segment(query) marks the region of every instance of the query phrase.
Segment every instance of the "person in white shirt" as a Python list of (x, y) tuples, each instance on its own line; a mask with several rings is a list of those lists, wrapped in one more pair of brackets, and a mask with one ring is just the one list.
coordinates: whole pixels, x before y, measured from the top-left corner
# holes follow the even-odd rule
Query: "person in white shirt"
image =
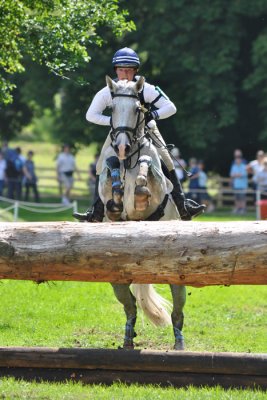
[(256, 177), (259, 172), (263, 170), (263, 160), (265, 156), (265, 154), (263, 150), (258, 150), (256, 154), (256, 159), (249, 162), (247, 166), (247, 169), (248, 173), (252, 175), (253, 186), (254, 190), (257, 190), (257, 181)]
[(74, 183), (74, 179), (73, 175), (75, 171), (79, 172), (76, 167), (76, 163), (75, 158), (71, 152), (70, 145), (64, 144), (62, 148), (62, 152), (58, 156), (56, 162), (57, 174), (57, 178), (60, 185), (64, 187), (62, 199), (62, 203), (66, 205), (70, 204), (70, 193)]
[[(139, 94), (140, 102), (149, 110), (146, 114), (146, 125), (149, 129), (150, 136), (158, 145), (158, 152), (162, 159), (164, 172), (171, 181), (174, 188), (172, 194), (173, 199), (176, 205), (182, 220), (190, 220), (204, 211), (205, 207), (185, 198), (181, 184), (176, 175), (174, 164), (164, 141), (157, 127), (156, 120), (168, 118), (176, 113), (176, 108), (172, 101), (164, 94), (160, 88), (145, 82), (142, 90)], [(122, 80), (135, 81), (138, 77), (136, 76), (140, 63), (139, 56), (131, 49), (126, 47), (119, 50), (115, 53), (112, 61), (118, 80)], [(103, 114), (104, 110), (112, 106), (112, 97), (107, 85), (96, 94), (86, 114), (86, 118), (89, 122), (110, 127), (111, 125), (111, 117)], [(92, 210), (88, 209), (85, 213), (74, 213), (73, 216), (79, 220), (91, 222), (102, 222), (104, 215), (104, 206), (98, 194), (98, 179), (97, 177), (94, 205)], [(112, 141), (109, 134), (103, 146), (96, 168), (98, 178), (100, 174), (102, 163), (105, 151)]]
[(179, 149), (176, 147), (174, 147), (171, 151), (171, 153), (175, 159), (174, 160), (174, 165), (177, 177), (182, 184), (186, 179), (187, 178), (186, 175), (185, 170), (187, 166), (186, 162), (185, 160), (181, 158), (181, 155)]
[(267, 157), (264, 157), (263, 160), (262, 165), (262, 169), (261, 169), (256, 173), (255, 177), (255, 181), (257, 185), (258, 190), (259, 190), (261, 195), (261, 199), (267, 200)]

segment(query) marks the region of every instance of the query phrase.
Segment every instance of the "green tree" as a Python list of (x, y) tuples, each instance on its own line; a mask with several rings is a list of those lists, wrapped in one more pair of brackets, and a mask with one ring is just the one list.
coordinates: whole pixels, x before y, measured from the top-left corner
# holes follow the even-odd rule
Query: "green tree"
[[(128, 30), (134, 29), (133, 23), (126, 21), (127, 12), (119, 9), (117, 0), (91, 0), (87, 2), (80, 0), (2, 0), (0, 7), (0, 103), (10, 103), (12, 99), (11, 93), (16, 85), (10, 79), (14, 73), (25, 71), (24, 60), (25, 55), (47, 67), (56, 74), (62, 76), (69, 75), (79, 67), (90, 60), (90, 55), (88, 51), (88, 42), (92, 45), (102, 45), (102, 39), (98, 32), (99, 27), (108, 25), (114, 34), (119, 35)], [(77, 74), (75, 79), (80, 80)]]
[[(140, 74), (144, 75), (149, 82), (160, 86), (176, 104), (178, 113), (174, 116), (158, 123), (167, 142), (177, 144), (184, 157), (196, 156), (204, 159), (209, 169), (215, 169), (224, 174), (228, 174), (234, 148), (241, 147), (247, 159), (253, 158), (260, 147), (267, 150), (267, 93), (266, 89), (267, 49), (267, 4), (265, 0), (248, 1), (214, 0), (199, 1), (173, 0), (166, 2), (159, 0), (148, 1), (138, 0), (131, 1), (119, 0), (120, 7), (128, 9), (130, 17), (136, 25), (136, 31), (124, 32), (123, 36), (116, 37), (106, 23), (99, 24), (97, 35), (105, 40), (100, 48), (95, 42), (86, 41), (86, 52), (92, 58), (90, 63), (79, 62), (78, 73), (64, 71), (68, 78), (53, 83), (50, 90), (51, 75), (47, 74), (46, 70), (39, 71), (31, 65), (32, 74), (22, 83), (16, 96), (20, 102), (30, 104), (34, 96), (34, 110), (41, 112), (43, 105), (49, 106), (56, 117), (55, 126), (55, 139), (63, 141), (67, 141), (79, 144), (94, 141), (102, 142), (107, 134), (107, 128), (88, 124), (85, 119), (85, 113), (95, 93), (105, 85), (105, 74), (114, 75), (111, 65), (113, 53), (118, 49), (125, 46), (131, 47), (138, 52), (141, 60)], [(38, 99), (38, 87), (34, 91), (34, 82), (29, 82), (39, 74), (43, 74), (41, 80), (47, 84)], [(53, 89), (59, 100), (56, 108), (51, 102)]]
[(90, 86), (84, 90), (74, 89), (72, 83), (65, 87), (59, 126), (64, 131), (64, 118), (70, 120), (66, 130), (73, 126), (76, 112), (80, 119), (76, 126), (77, 137), (80, 142), (95, 140), (102, 141), (107, 131), (105, 127), (98, 127), (86, 124), (84, 117), (87, 107), (96, 91), (104, 85), (104, 74), (113, 72), (110, 67), (112, 55), (117, 49), (126, 45), (135, 49), (141, 58), (141, 72), (149, 82), (159, 85), (177, 105), (177, 114), (167, 120), (159, 121), (159, 125), (166, 140), (179, 146), (185, 158), (195, 155), (207, 161), (208, 167), (228, 174), (234, 148), (241, 147), (247, 158), (252, 158), (259, 147), (267, 146), (267, 118), (265, 110), (267, 105), (266, 80), (266, 61), (267, 43), (266, 39), (267, 3), (262, 0), (256, 0), (253, 5), (247, 0), (241, 2), (220, 0), (199, 2), (198, 0), (170, 0), (166, 3), (159, 0), (144, 2), (140, 0), (129, 2), (122, 0), (122, 7), (127, 6), (131, 17), (136, 25), (136, 31), (125, 34), (122, 38), (110, 38), (107, 45), (103, 44), (102, 51), (95, 49), (92, 62), (88, 69), (90, 77)]
[(136, 31), (125, 36), (135, 45), (142, 58), (142, 72), (150, 82), (158, 84), (176, 104), (178, 110), (176, 115), (160, 124), (168, 142), (175, 142), (186, 157), (194, 155), (204, 158), (212, 168), (216, 168), (224, 173), (228, 173), (234, 147), (241, 147), (247, 158), (252, 158), (259, 147), (267, 147), (267, 118), (266, 114), (267, 98), (266, 84), (267, 26), (267, 3), (263, 0), (256, 0), (252, 3), (248, 0), (239, 1), (221, 0), (211, 1), (185, 0), (153, 1), (153, 8), (150, 2), (143, 4), (142, 0), (137, 0), (133, 3), (129, 3), (128, 11), (136, 24)]

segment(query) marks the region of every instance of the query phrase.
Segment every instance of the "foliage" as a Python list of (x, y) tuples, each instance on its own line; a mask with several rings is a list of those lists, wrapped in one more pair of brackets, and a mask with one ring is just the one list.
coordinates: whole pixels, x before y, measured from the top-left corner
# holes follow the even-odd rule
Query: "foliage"
[(265, 111), (267, 104), (266, 81), (266, 28), (267, 4), (261, 0), (257, 0), (252, 8), (249, 1), (237, 2), (229, 2), (221, 1), (200, 3), (196, 0), (189, 3), (182, 0), (174, 0), (166, 2), (155, 1), (152, 8), (141, 0), (130, 2), (123, 0), (122, 6), (126, 5), (137, 27), (136, 31), (127, 34), (121, 39), (109, 38), (108, 44), (104, 44), (102, 49), (93, 49), (92, 62), (88, 69), (90, 86), (85, 88), (77, 88), (72, 81), (64, 85), (64, 99), (62, 103), (62, 111), (58, 116), (60, 131), (66, 128), (65, 135), (70, 136), (75, 130), (77, 140), (88, 143), (93, 140), (103, 141), (107, 132), (107, 128), (88, 125), (83, 121), (86, 110), (94, 94), (104, 85), (104, 74), (113, 74), (111, 67), (111, 59), (115, 50), (126, 45), (132, 47), (139, 53), (141, 60), (141, 74), (145, 75), (149, 82), (159, 85), (177, 105), (177, 114), (171, 118), (158, 122), (166, 140), (179, 146), (185, 158), (195, 155), (206, 160), (207, 167), (227, 175), (232, 156), (233, 149), (241, 147), (248, 159), (252, 159), (259, 148), (267, 145), (267, 119)]
[[(51, 91), (42, 91), (38, 99), (37, 90), (25, 90), (35, 85), (28, 81), (36, 79), (37, 67), (32, 64), (26, 65), (30, 72), (21, 86), (16, 107), (23, 104), (29, 111), (28, 121), (35, 115), (37, 108), (41, 112), (44, 103), (51, 108), (54, 119), (54, 141), (69, 141), (76, 144), (96, 142), (102, 143), (107, 134), (107, 128), (90, 125), (85, 121), (85, 113), (95, 93), (105, 85), (104, 74), (114, 75), (111, 65), (112, 54), (119, 48), (126, 46), (134, 48), (141, 58), (141, 72), (149, 82), (160, 86), (176, 104), (178, 113), (174, 116), (158, 123), (167, 142), (174, 143), (181, 149), (183, 158), (187, 159), (193, 155), (205, 159), (207, 168), (218, 171), (222, 174), (228, 174), (234, 148), (242, 148), (246, 159), (253, 159), (258, 148), (267, 148), (267, 117), (266, 112), (267, 102), (266, 77), (267, 57), (267, 3), (263, 0), (256, 0), (252, 3), (248, 0), (239, 1), (221, 0), (200, 2), (196, 0), (189, 2), (183, 0), (153, 1), (153, 8), (149, 2), (119, 0), (120, 7), (128, 9), (130, 16), (136, 26), (136, 31), (126, 32), (132, 26), (124, 22), (124, 36), (115, 38), (109, 26), (109, 17), (93, 26), (93, 36), (89, 36), (86, 42), (80, 41), (77, 51), (68, 62), (74, 41), (81, 39), (85, 25), (77, 9), (73, 16), (82, 23), (81, 31), (77, 36), (64, 25), (68, 14), (63, 14), (61, 25), (66, 38), (66, 42), (61, 38), (57, 45), (63, 60), (59, 62), (52, 33), (46, 33), (44, 22), (38, 23), (41, 28), (34, 31), (38, 38), (32, 42), (39, 46), (48, 47), (45, 59), (40, 60), (59, 74), (68, 74), (68, 79), (54, 81), (44, 68), (41, 79)], [(51, 1), (37, 12), (45, 16), (48, 5), (64, 7), (62, 2)], [(16, 113), (8, 113), (13, 116), (6, 125), (6, 132), (11, 133), (10, 127)], [(33, 44), (27, 47), (23, 46), (33, 57)], [(79, 46), (86, 47), (86, 55), (79, 50)], [(97, 46), (100, 36), (103, 40), (101, 48)], [(55, 29), (55, 37), (61, 32), (60, 27)], [(1, 119), (6, 119), (6, 113), (2, 109)], [(57, 16), (53, 16), (49, 24), (54, 24)], [(56, 106), (53, 102), (56, 94), (59, 100)], [(92, 60), (89, 64), (85, 63), (89, 54)], [(15, 126), (18, 133), (22, 121)], [(107, 1), (101, 3), (104, 9)], [(20, 8), (16, 13), (20, 16)], [(70, 1), (63, 3), (69, 5)]]
[[(158, 83), (176, 103), (178, 110), (176, 116), (167, 120), (163, 126), (168, 142), (175, 141), (182, 149), (184, 155), (195, 153), (202, 158), (208, 159), (208, 166), (215, 166), (222, 171), (227, 173), (234, 148), (240, 147), (253, 158), (258, 147), (267, 143), (262, 134), (264, 123), (263, 117), (259, 115), (260, 109), (259, 92), (251, 99), (251, 89), (247, 86), (245, 91), (244, 83), (248, 76), (257, 74), (261, 86), (266, 77), (264, 73), (266, 62), (264, 55), (267, 46), (265, 42), (267, 6), (266, 2), (259, 0), (254, 2), (255, 8), (248, 1), (236, 2), (227, 1), (201, 2), (194, 0), (189, 3), (183, 0), (163, 2), (157, 0), (153, 8), (142, 6), (139, 0), (134, 20), (138, 29), (128, 37), (137, 43), (141, 53), (146, 50), (142, 71), (153, 81)], [(266, 86), (257, 87), (262, 95)], [(133, 7), (129, 7), (130, 15), (134, 15)], [(171, 42), (170, 46), (164, 45)]]
[(23, 58), (26, 54), (32, 59), (46, 66), (56, 74), (62, 76), (76, 70), (78, 66), (89, 61), (90, 56), (87, 50), (88, 43), (97, 45), (101, 45), (103, 40), (98, 33), (99, 26), (109, 26), (114, 34), (121, 35), (124, 31), (133, 29), (133, 23), (126, 21), (127, 11), (119, 11), (117, 0), (92, 0), (88, 3), (81, 0), (2, 0), (0, 9), (0, 103), (9, 103), (11, 99), (11, 92), (15, 85), (9, 80), (11, 75), (17, 72), (22, 72), (25, 68), (23, 64)]

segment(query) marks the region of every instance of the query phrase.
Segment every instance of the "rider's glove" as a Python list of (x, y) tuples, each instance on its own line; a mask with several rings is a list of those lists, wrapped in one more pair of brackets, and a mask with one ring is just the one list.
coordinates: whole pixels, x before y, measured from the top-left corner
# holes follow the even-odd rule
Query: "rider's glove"
[(147, 125), (151, 120), (155, 120), (159, 119), (159, 115), (158, 115), (157, 111), (153, 110), (155, 111), (148, 111), (145, 115), (145, 121)]

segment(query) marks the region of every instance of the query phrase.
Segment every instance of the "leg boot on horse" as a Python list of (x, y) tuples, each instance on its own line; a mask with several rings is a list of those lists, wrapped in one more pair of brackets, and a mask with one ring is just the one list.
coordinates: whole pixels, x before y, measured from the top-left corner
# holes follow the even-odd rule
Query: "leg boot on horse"
[(108, 200), (106, 205), (107, 213), (108, 218), (112, 221), (116, 221), (120, 220), (123, 209), (123, 193), (122, 184), (120, 176), (120, 162), (117, 156), (110, 156), (106, 161), (107, 166), (110, 174), (112, 185), (112, 199)]
[(174, 335), (175, 339), (174, 349), (177, 350), (184, 350), (185, 347), (184, 342), (184, 338), (182, 332), (183, 325), (184, 319), (183, 309), (186, 301), (186, 288), (183, 286), (174, 285), (170, 285), (172, 295), (173, 299), (173, 310), (171, 315)]
[(127, 320), (125, 327), (125, 334), (123, 346), (124, 349), (134, 349), (134, 339), (137, 335), (134, 329), (136, 321), (137, 313), (136, 300), (130, 290), (130, 285), (126, 284), (112, 284), (113, 289), (115, 295), (119, 302), (123, 305)]

